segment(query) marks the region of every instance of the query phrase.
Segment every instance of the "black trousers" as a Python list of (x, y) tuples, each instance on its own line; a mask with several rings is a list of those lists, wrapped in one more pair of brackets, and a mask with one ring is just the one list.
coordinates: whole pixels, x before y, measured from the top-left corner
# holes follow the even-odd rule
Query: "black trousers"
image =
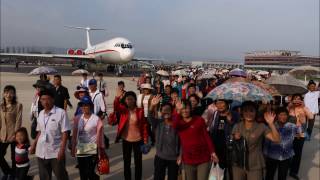
[(130, 142), (123, 140), (122, 141), (123, 158), (124, 164), (124, 174), (125, 180), (131, 180), (131, 154), (133, 150), (134, 155), (135, 173), (135, 180), (141, 180), (142, 178), (142, 153), (140, 149), (141, 141), (135, 142)]
[(90, 156), (86, 157), (79, 157), (77, 158), (79, 167), (80, 179), (83, 180), (98, 180), (99, 178), (99, 176), (95, 173), (95, 169), (97, 162), (97, 157), (95, 156)]
[(284, 160), (282, 161), (269, 158), (266, 158), (266, 176), (265, 180), (273, 180), (274, 178), (275, 173), (278, 168), (278, 180), (286, 180), (286, 179), (288, 172), (290, 164), (290, 159)]
[(38, 158), (38, 163), (40, 180), (51, 180), (52, 178), (52, 170), (58, 180), (69, 180), (68, 174), (65, 167), (65, 160), (59, 160), (55, 158), (53, 159), (44, 159)]
[(16, 171), (15, 178), (18, 180), (28, 180), (32, 178), (28, 177), (28, 173), (30, 166), (25, 166), (27, 167), (16, 167)]
[(314, 124), (315, 120), (315, 116), (314, 114), (313, 119), (309, 119), (308, 122), (307, 126), (307, 130), (306, 130), (310, 137), (311, 137)]
[[(0, 166), (5, 176), (6, 175), (10, 175), (8, 174), (14, 175), (15, 171), (15, 166), (16, 168), (15, 161), (15, 143), (1, 143), (0, 141)], [(12, 164), (11, 169), (9, 166), (6, 160), (5, 161), (5, 157), (7, 150), (7, 149), (10, 144), (11, 148), (11, 160)]]
[(301, 159), (303, 147), (305, 139), (306, 138), (295, 138), (293, 142), (293, 147), (295, 155), (293, 156), (292, 161), (290, 167), (290, 173), (297, 175), (299, 171)]
[(166, 160), (161, 158), (157, 156), (155, 156), (154, 163), (154, 180), (164, 180), (165, 178), (166, 173), (166, 169), (168, 169), (168, 180), (177, 180), (178, 177), (178, 173), (179, 167), (177, 164), (176, 160)]
[(152, 124), (148, 123), (147, 127), (148, 133), (149, 136), (152, 144), (154, 145), (155, 141), (155, 133), (153, 129)]

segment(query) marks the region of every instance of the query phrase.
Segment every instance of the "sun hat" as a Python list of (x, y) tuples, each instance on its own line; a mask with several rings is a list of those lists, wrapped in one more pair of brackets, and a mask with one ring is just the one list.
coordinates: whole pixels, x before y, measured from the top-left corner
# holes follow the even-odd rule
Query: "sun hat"
[(140, 88), (141, 86), (141, 89), (148, 89), (153, 90), (152, 86), (150, 85), (152, 84), (146, 83), (142, 84), (141, 84)]
[(80, 99), (79, 93), (82, 92), (88, 92), (88, 88), (86, 87), (84, 87), (78, 86), (76, 91), (74, 93), (75, 98)]

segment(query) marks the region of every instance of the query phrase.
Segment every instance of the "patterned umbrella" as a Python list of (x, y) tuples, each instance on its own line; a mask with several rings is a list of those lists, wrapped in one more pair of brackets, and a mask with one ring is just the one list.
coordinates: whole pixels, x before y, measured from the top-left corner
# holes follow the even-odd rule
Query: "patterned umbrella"
[(269, 84), (263, 83), (265, 82), (257, 81), (251, 81), (251, 83), (259, 87), (268, 92), (273, 96), (279, 96), (281, 95), (275, 87)]
[(250, 83), (250, 80), (243, 77), (232, 77), (225, 81), (225, 83), (242, 82), (245, 82)]
[(77, 75), (88, 74), (86, 75), (90, 74), (87, 70), (81, 69), (79, 69), (74, 71), (73, 70), (72, 75)]
[(251, 83), (243, 82), (234, 82), (230, 83), (225, 83), (217, 87), (207, 94), (206, 98), (210, 98), (214, 100), (220, 99), (233, 100), (241, 102), (248, 101), (256, 101), (269, 102), (273, 99), (271, 95), (267, 92), (261, 88)]
[(245, 77), (247, 77), (247, 73), (243, 70), (238, 68), (231, 70), (229, 73), (230, 76)]
[(277, 89), (273, 86), (260, 81), (251, 81), (248, 79), (241, 77), (233, 77), (231, 78), (224, 82), (227, 82), (225, 83), (240, 82), (244, 82), (251, 83), (261, 88), (269, 93), (273, 96), (280, 96), (280, 94)]
[(53, 68), (44, 66), (39, 67), (32, 70), (29, 74), (29, 75), (33, 75), (48, 74), (53, 74), (57, 73), (57, 70)]

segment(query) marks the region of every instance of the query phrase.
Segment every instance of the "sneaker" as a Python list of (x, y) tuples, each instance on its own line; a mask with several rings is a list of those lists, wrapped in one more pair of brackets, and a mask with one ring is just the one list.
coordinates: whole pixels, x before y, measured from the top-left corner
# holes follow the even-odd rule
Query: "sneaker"
[(300, 179), (296, 174), (290, 173), (289, 176), (296, 180), (300, 180)]

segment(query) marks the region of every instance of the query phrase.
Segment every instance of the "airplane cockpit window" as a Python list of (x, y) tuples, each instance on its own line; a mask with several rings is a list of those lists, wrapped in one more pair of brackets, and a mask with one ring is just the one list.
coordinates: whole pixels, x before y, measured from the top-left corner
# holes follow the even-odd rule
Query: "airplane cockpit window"
[(122, 43), (118, 43), (114, 46), (117, 47), (121, 47), (122, 49), (129, 48), (127, 49), (132, 49), (133, 48), (132, 44), (128, 43), (129, 44)]

